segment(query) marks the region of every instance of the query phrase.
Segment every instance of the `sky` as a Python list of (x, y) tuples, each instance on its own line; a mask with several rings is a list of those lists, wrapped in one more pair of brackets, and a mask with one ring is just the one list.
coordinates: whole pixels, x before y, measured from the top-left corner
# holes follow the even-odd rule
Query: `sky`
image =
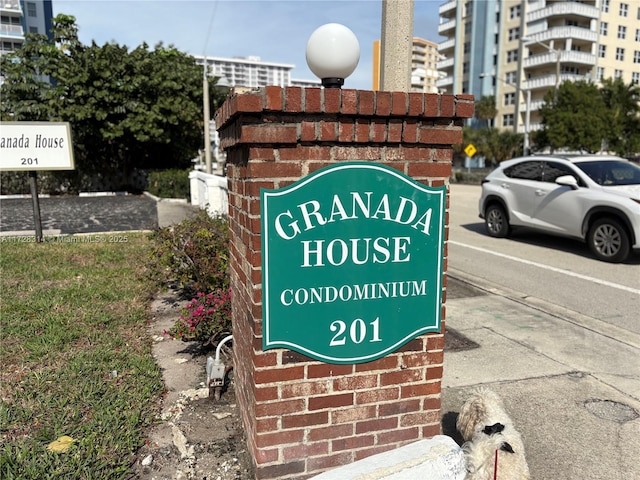
[[(152, 48), (161, 42), (166, 47), (171, 45), (186, 54), (226, 57), (258, 56), (263, 61), (296, 65), (291, 73), (292, 79), (316, 79), (306, 64), (305, 53), (307, 41), (315, 29), (326, 23), (340, 23), (351, 29), (358, 39), (361, 51), (359, 64), (354, 73), (345, 80), (345, 88), (372, 89), (372, 45), (381, 35), (382, 0), (145, 0), (53, 0), (53, 13), (75, 16), (79, 32), (79, 40), (87, 46), (94, 40), (98, 45), (113, 42), (133, 49), (145, 42)], [(438, 34), (438, 8), (445, 0), (414, 0), (414, 36), (437, 42), (444, 40)]]

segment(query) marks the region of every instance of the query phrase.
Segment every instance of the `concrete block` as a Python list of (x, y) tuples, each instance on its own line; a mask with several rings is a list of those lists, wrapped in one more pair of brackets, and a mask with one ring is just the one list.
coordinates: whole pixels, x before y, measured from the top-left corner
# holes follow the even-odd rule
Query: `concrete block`
[(418, 479), (441, 480), (464, 480), (466, 473), (465, 463), (462, 450), (452, 438), (443, 435), (439, 435), (434, 437), (409, 444), (394, 450), (371, 456), (348, 465), (340, 467), (311, 478), (313, 480), (414, 480)]
[(216, 174), (209, 174), (195, 170), (189, 173), (191, 196), (191, 205), (197, 205), (202, 209), (206, 208), (210, 216), (225, 215), (228, 213), (228, 189), (227, 178)]

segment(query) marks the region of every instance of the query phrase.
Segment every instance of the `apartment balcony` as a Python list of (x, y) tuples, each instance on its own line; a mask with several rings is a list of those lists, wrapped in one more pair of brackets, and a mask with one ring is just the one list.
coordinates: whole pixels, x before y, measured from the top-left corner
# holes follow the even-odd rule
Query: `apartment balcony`
[(527, 15), (526, 22), (533, 22), (546, 19), (556, 16), (567, 17), (571, 16), (588, 18), (589, 19), (599, 19), (599, 10), (594, 6), (586, 5), (581, 3), (570, 1), (564, 1), (562, 2), (555, 2), (541, 9), (530, 11)]
[(443, 17), (450, 17), (455, 15), (457, 4), (456, 0), (453, 0), (448, 2), (444, 3), (439, 6), (439, 15)]
[[(536, 111), (540, 110), (540, 109), (544, 103), (544, 100), (540, 99), (538, 100), (531, 100), (530, 105), (530, 112)], [(521, 110), (519, 110), (522, 114), (526, 114), (527, 109), (527, 105), (526, 102), (521, 102), (519, 108)]]
[(527, 36), (530, 41), (524, 43), (528, 45), (538, 42), (547, 43), (554, 40), (563, 40), (572, 39), (595, 43), (598, 39), (598, 35), (597, 32), (583, 28), (572, 26), (566, 26), (562, 27), (555, 27), (548, 30)]
[(438, 25), (438, 33), (443, 36), (451, 36), (444, 33), (446, 32), (450, 32), (455, 30), (456, 23), (455, 19), (453, 20), (447, 21)]
[[(533, 90), (546, 89), (546, 90), (555, 88), (556, 84), (556, 75), (544, 75), (527, 79), (522, 85), (522, 91)], [(570, 74), (560, 74), (560, 83), (568, 81), (574, 82), (582, 80), (589, 80), (590, 76)]]
[[(561, 51), (546, 52), (541, 54), (531, 55), (523, 60), (523, 65), (525, 69), (527, 69), (551, 65), (556, 65), (558, 61), (563, 64), (569, 64), (591, 66), (595, 66), (596, 62), (596, 57), (595, 55), (583, 52), (559, 50)], [(560, 58), (558, 59), (557, 53), (560, 53)]]
[(449, 68), (453, 68), (454, 64), (454, 58), (448, 58), (437, 62), (437, 70), (445, 70)]
[(2, 49), (0, 51), (0, 57), (4, 55), (8, 55), (16, 52), (14, 51), (16, 50)]
[(452, 38), (450, 39), (445, 41), (438, 44), (438, 52), (441, 54), (445, 55), (449, 50), (453, 50), (455, 46), (455, 40), (456, 39)]
[(453, 87), (453, 76), (446, 76), (446, 77), (436, 80), (436, 85), (438, 88), (443, 87)]
[(24, 31), (21, 25), (12, 25), (0, 24), (0, 37), (11, 37), (11, 39), (20, 39), (24, 40)]
[(4, 14), (17, 13), (21, 14), (22, 11), (19, 0), (0, 0), (0, 12)]

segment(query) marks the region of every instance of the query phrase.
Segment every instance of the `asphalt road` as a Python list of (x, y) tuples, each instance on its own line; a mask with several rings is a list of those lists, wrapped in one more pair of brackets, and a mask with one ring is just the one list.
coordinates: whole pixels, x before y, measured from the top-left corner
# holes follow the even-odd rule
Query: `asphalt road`
[(509, 239), (496, 239), (488, 236), (485, 232), (483, 220), (478, 217), (477, 205), (480, 194), (480, 186), (454, 184), (451, 188), (449, 245), (449, 269), (452, 274), (457, 270), (497, 285), (504, 286), (521, 293), (525, 297), (534, 297), (593, 319), (604, 329), (608, 325), (640, 334), (640, 255), (636, 254), (624, 264), (612, 264), (596, 260), (591, 254), (585, 244), (580, 241), (545, 235), (525, 230), (518, 231)]
[[(158, 227), (158, 215), (155, 199), (142, 195), (115, 195), (111, 196), (81, 197), (77, 196), (45, 197), (39, 199), (41, 221), (44, 236), (50, 235), (150, 230)], [(35, 226), (32, 199), (28, 198), (0, 199), (0, 233), (6, 235), (35, 231)]]

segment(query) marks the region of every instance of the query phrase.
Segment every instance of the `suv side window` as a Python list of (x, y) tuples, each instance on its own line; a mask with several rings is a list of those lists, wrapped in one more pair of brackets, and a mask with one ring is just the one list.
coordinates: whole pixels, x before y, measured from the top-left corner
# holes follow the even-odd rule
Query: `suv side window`
[(527, 180), (538, 181), (542, 180), (542, 161), (525, 161), (514, 165), (504, 170), (504, 174), (510, 178)]
[(570, 167), (561, 163), (555, 162), (545, 162), (543, 168), (542, 181), (545, 182), (555, 183), (556, 179), (561, 176), (570, 175), (574, 177), (577, 181), (580, 186), (584, 186), (581, 180)]

